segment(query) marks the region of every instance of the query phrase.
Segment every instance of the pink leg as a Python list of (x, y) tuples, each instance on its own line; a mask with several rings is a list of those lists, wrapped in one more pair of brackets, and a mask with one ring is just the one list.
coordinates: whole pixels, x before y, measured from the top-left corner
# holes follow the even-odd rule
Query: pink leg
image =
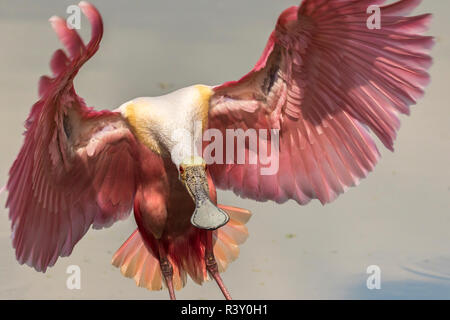
[(207, 270), (209, 273), (214, 279), (218, 285), (223, 294), (226, 299), (227, 300), (231, 300), (231, 297), (220, 276), (218, 269), (217, 263), (214, 256), (213, 250), (212, 237), (212, 232), (214, 231), (206, 231), (206, 242), (205, 261)]
[(168, 259), (162, 244), (158, 244), (159, 248), (159, 256), (161, 271), (164, 277), (167, 286), (169, 291), (170, 299), (172, 300), (176, 300), (173, 284), (173, 268), (169, 260)]

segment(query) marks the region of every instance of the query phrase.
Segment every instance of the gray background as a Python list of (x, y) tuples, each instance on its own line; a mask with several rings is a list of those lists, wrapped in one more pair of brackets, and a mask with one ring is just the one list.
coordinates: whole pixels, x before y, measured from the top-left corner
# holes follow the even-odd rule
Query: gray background
[[(431, 12), (435, 15), (430, 33), (438, 38), (433, 54), (435, 62), (431, 72), (433, 79), (426, 96), (413, 110), (411, 118), (403, 117), (395, 154), (382, 149), (383, 158), (373, 173), (357, 187), (350, 190), (331, 205), (323, 207), (316, 201), (302, 208), (292, 201), (282, 206), (271, 203), (260, 203), (240, 199), (229, 192), (220, 192), (220, 202), (250, 209), (255, 214), (249, 224), (250, 238), (241, 248), (241, 257), (231, 265), (223, 277), (234, 298), (240, 299), (433, 298), (450, 298), (450, 232), (449, 115), (448, 90), (450, 65), (450, 2), (446, 0), (425, 0), (417, 13)], [(298, 4), (297, 0), (258, 0), (246, 1), (230, 0), (148, 1), (121, 1), (91, 0), (103, 14), (105, 34), (100, 51), (82, 70), (76, 80), (77, 91), (90, 105), (112, 109), (137, 96), (153, 96), (196, 83), (215, 84), (239, 78), (253, 66), (260, 54), (280, 12), (289, 6)], [(135, 229), (133, 217), (104, 231), (90, 230), (76, 247), (71, 257), (62, 259), (44, 275), (17, 263), (10, 242), (10, 226), (5, 209), (0, 209), (0, 298), (125, 299), (167, 299), (167, 292), (152, 292), (136, 287), (133, 280), (125, 278), (110, 264), (111, 256)], [(37, 96), (37, 81), (39, 76), (48, 73), (48, 61), (54, 50), (60, 46), (47, 20), (53, 14), (65, 16), (65, 8), (75, 1), (8, 1), (0, 0), (0, 186), (7, 182), (7, 173), (22, 143), (23, 123)], [(201, 299), (223, 298), (213, 282), (200, 287), (189, 280), (187, 287), (178, 293), (178, 298)], [(82, 290), (66, 290), (66, 267), (72, 264), (80, 265), (82, 273)], [(366, 287), (366, 267), (377, 264), (382, 269), (382, 290), (369, 291)], [(82, 33), (86, 38), (90, 31), (86, 20), (82, 20)], [(7, 194), (1, 194), (0, 201), (3, 205)]]

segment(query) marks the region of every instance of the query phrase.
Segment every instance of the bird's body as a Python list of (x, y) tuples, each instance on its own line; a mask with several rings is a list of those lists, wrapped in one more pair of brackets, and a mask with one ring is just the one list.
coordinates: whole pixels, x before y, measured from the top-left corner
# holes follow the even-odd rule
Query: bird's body
[[(191, 222), (191, 217), (196, 207), (185, 185), (181, 182), (178, 168), (183, 160), (201, 156), (201, 151), (194, 148), (194, 141), (202, 139), (203, 129), (206, 129), (210, 98), (213, 93), (212, 88), (204, 85), (196, 85), (181, 89), (160, 97), (140, 97), (127, 102), (114, 111), (120, 113), (140, 143), (139, 154), (140, 161), (136, 193), (134, 201), (134, 211), (139, 233), (147, 250), (158, 256), (162, 249), (175, 270), (173, 277), (175, 289), (179, 289), (184, 286), (187, 271), (196, 282), (201, 283), (207, 279), (207, 271), (203, 264), (206, 249), (207, 231), (194, 227)], [(125, 246), (115, 254), (113, 261), (126, 275), (134, 265), (130, 265), (123, 256), (137, 248)], [(214, 254), (220, 259), (221, 270), (224, 270), (228, 261), (237, 258), (236, 247), (226, 253), (227, 248), (223, 248)], [(217, 205), (217, 197), (215, 187), (210, 175), (207, 175), (208, 197)], [(157, 290), (162, 284), (162, 277), (157, 275), (156, 284), (146, 281), (141, 284)], [(234, 209), (245, 215), (249, 215), (248, 211), (235, 208), (227, 207), (232, 213)], [(244, 237), (246, 232), (244, 228), (241, 232)], [(154, 259), (154, 264), (158, 267), (158, 261)], [(144, 277), (137, 273), (139, 279)], [(215, 239), (221, 235), (214, 235)], [(193, 260), (189, 264), (185, 261)], [(228, 245), (235, 246), (233, 242)], [(174, 159), (175, 153), (178, 160)], [(181, 147), (174, 151), (177, 146)]]
[[(68, 53), (57, 49), (51, 60), (52, 77), (43, 76), (39, 83), (39, 100), (33, 107), (27, 120), (24, 144), (10, 171), (8, 202), (13, 233), (12, 239), (18, 261), (43, 272), (61, 256), (67, 256), (91, 226), (97, 229), (108, 227), (133, 211), (138, 228), (114, 255), (113, 262), (125, 276), (135, 278), (137, 285), (159, 291), (165, 284), (174, 299), (174, 289), (182, 289), (188, 276), (199, 284), (212, 276), (226, 297), (230, 296), (219, 275), (239, 255), (239, 247), (248, 237), (246, 226), (251, 214), (248, 210), (217, 204), (216, 188), (228, 189), (243, 197), (261, 201), (271, 200), (281, 203), (292, 199), (303, 205), (314, 199), (329, 203), (372, 171), (380, 156), (369, 130), (391, 150), (400, 124), (398, 113), (409, 114), (409, 107), (422, 96), (429, 79), (427, 71), (432, 61), (428, 54), (434, 39), (422, 35), (430, 20), (430, 15), (406, 17), (421, 0), (403, 0), (381, 8), (384, 28), (369, 30), (366, 25), (368, 0), (304, 0), (300, 7), (290, 7), (282, 13), (263, 53), (253, 70), (241, 79), (218, 86), (194, 85), (161, 97), (136, 98), (111, 111), (97, 111), (88, 107), (75, 91), (73, 81), (81, 66), (97, 52), (103, 32), (102, 20), (97, 10), (85, 1), (79, 4), (92, 26), (92, 38), (86, 46), (75, 30), (69, 28), (63, 19), (56, 17), (49, 19)], [(205, 138), (216, 147), (204, 146)]]
[[(134, 202), (134, 213), (139, 232), (133, 236), (141, 235), (142, 241), (129, 247), (125, 246), (117, 252), (113, 260), (113, 264), (121, 268), (122, 272), (129, 277), (136, 277), (137, 284), (155, 290), (160, 289), (163, 283), (161, 275), (157, 273), (145, 275), (139, 274), (136, 265), (146, 258), (150, 260), (151, 256), (141, 256), (140, 260), (132, 261), (133, 254), (137, 255), (136, 246), (144, 245), (154, 256), (158, 256), (160, 248), (164, 250), (171, 264), (176, 267), (174, 274), (174, 284), (176, 289), (183, 287), (186, 280), (185, 270), (179, 271), (182, 261), (195, 258), (197, 263), (185, 267), (198, 283), (202, 283), (206, 278), (206, 269), (202, 270), (202, 253), (205, 249), (205, 231), (194, 227), (190, 221), (192, 213), (195, 207), (191, 197), (179, 179), (179, 174), (177, 168), (170, 159), (148, 150), (143, 144), (140, 151), (141, 163), (138, 185)], [(159, 267), (158, 259), (151, 260), (154, 268), (148, 268), (152, 270)], [(212, 199), (215, 199), (215, 189), (211, 182), (210, 192)], [(148, 281), (145, 277), (152, 278), (156, 276), (156, 280)]]

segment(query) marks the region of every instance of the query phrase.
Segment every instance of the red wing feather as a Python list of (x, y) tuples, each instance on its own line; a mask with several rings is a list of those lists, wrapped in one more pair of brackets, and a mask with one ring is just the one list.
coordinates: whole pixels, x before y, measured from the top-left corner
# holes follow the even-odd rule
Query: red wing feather
[(69, 56), (62, 50), (57, 50), (53, 56), (50, 64), (54, 77), (43, 76), (39, 83), (39, 91), (40, 99), (33, 107), (26, 123), (25, 141), (10, 171), (10, 176), (7, 186), (9, 193), (7, 202), (10, 212), (13, 233), (12, 240), (18, 261), (29, 265), (40, 271), (44, 271), (55, 263), (59, 256), (68, 256), (75, 245), (92, 225), (96, 228), (108, 227), (114, 222), (127, 216), (132, 206), (136, 188), (135, 175), (135, 163), (138, 157), (135, 138), (119, 114), (108, 111), (97, 112), (87, 107), (82, 99), (77, 96), (73, 87), (73, 79), (82, 65), (97, 51), (102, 35), (102, 21), (98, 11), (91, 5), (83, 2), (79, 5), (92, 25), (92, 38), (86, 47), (75, 30), (69, 29), (63, 19), (56, 17), (50, 19), (53, 27), (61, 41), (67, 49)]
[[(432, 62), (429, 52), (434, 43), (432, 37), (423, 36), (431, 19), (430, 15), (407, 17), (408, 13), (415, 9), (421, 1), (417, 0), (403, 0), (381, 8), (381, 29), (370, 30), (367, 26), (369, 15), (366, 11), (371, 4), (384, 4), (384, 0), (304, 0), (300, 7), (291, 7), (282, 13), (261, 58), (251, 72), (238, 81), (228, 82), (215, 88), (209, 115), (209, 127), (218, 129), (225, 135), (225, 129), (279, 129), (280, 144), (279, 169), (275, 175), (267, 176), (261, 175), (262, 164), (213, 164), (210, 168), (214, 181), (219, 188), (232, 190), (240, 196), (263, 201), (270, 200), (282, 202), (292, 199), (303, 205), (315, 198), (326, 204), (371, 172), (380, 157), (369, 130), (375, 133), (385, 146), (392, 150), (397, 131), (400, 126), (399, 113), (408, 114), (410, 105), (414, 104), (424, 93), (424, 88), (429, 82), (428, 69)], [(260, 145), (267, 142), (260, 138)], [(246, 147), (247, 154), (252, 151)]]

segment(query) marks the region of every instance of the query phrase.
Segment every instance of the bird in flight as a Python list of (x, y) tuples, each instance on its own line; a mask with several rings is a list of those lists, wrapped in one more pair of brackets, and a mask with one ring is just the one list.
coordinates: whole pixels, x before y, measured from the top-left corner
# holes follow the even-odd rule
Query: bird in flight
[[(323, 204), (329, 203), (372, 171), (380, 156), (371, 134), (376, 135), (387, 148), (393, 150), (393, 143), (400, 125), (399, 114), (409, 114), (410, 108), (422, 96), (430, 78), (427, 71), (433, 62), (429, 54), (434, 42), (432, 37), (424, 36), (432, 15), (408, 16), (422, 1), (403, 0), (378, 8), (382, 24), (377, 28), (368, 28), (368, 8), (374, 0), (305, 0), (298, 6), (290, 7), (281, 14), (260, 59), (249, 73), (239, 80), (216, 86), (196, 85), (178, 90), (165, 96), (136, 98), (111, 111), (98, 111), (87, 106), (74, 90), (73, 81), (80, 68), (98, 51), (103, 32), (102, 18), (96, 8), (87, 2), (80, 2), (79, 6), (91, 24), (91, 39), (86, 45), (75, 30), (59, 17), (50, 18), (51, 24), (66, 50), (58, 49), (50, 60), (52, 75), (40, 77), (39, 100), (34, 104), (26, 121), (24, 143), (9, 173), (7, 205), (12, 227), (12, 242), (18, 262), (44, 272), (61, 257), (70, 255), (75, 245), (91, 227), (101, 229), (127, 217), (132, 210), (138, 227), (113, 256), (112, 263), (127, 277), (134, 278), (137, 285), (153, 291), (167, 287), (171, 299), (175, 299), (175, 291), (184, 287), (188, 276), (198, 284), (214, 278), (226, 299), (232, 298), (219, 275), (239, 255), (239, 247), (249, 235), (245, 225), (251, 214), (248, 210), (217, 204), (216, 188), (232, 190), (239, 196), (260, 201), (271, 200), (281, 204), (291, 199), (303, 205), (316, 198)], [(217, 146), (232, 146), (224, 152), (218, 148), (205, 157), (212, 144), (205, 144), (205, 135)], [(279, 162), (273, 171), (266, 157)], [(256, 144), (251, 142), (249, 132), (257, 132)], [(241, 145), (230, 143), (243, 137)]]

